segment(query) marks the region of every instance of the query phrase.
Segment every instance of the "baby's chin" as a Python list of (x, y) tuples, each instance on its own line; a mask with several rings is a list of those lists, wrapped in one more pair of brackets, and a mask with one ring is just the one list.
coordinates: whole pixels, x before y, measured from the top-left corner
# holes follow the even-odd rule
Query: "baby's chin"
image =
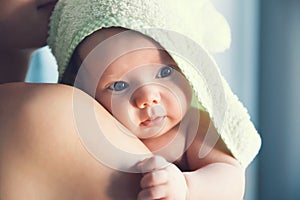
[(170, 129), (165, 127), (158, 127), (154, 128), (141, 130), (138, 132), (135, 131), (134, 133), (139, 139), (143, 141), (147, 140), (160, 139), (161, 137), (162, 136), (166, 134), (170, 131)]
[(144, 131), (134, 132), (134, 136), (135, 134), (139, 139), (144, 140), (157, 138), (164, 134), (164, 133), (158, 130), (146, 130), (148, 131), (142, 130)]

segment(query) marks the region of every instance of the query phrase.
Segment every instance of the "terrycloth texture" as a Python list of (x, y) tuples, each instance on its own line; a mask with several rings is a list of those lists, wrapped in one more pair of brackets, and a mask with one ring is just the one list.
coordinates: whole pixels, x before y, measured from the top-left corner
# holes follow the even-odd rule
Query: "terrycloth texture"
[(48, 43), (58, 62), (60, 77), (63, 73), (75, 48), (85, 37), (102, 28), (116, 26), (138, 31), (152, 38), (162, 45), (169, 53), (177, 63), (189, 81), (200, 103), (208, 112), (218, 132), (225, 143), (232, 153), (240, 162), (245, 167), (249, 165), (260, 149), (261, 141), (259, 136), (251, 121), (247, 111), (231, 90), (229, 86), (221, 74), (215, 62), (207, 51), (222, 51), (229, 47), (230, 41), (230, 31), (226, 21), (214, 8), (208, 0), (191, 0), (187, 1), (173, 0), (60, 0), (55, 9), (51, 18)]

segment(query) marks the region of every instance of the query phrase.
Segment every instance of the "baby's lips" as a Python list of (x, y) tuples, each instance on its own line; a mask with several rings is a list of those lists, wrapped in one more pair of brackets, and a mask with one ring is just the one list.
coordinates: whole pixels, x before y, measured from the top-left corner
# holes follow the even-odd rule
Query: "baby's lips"
[(147, 126), (145, 127), (152, 125), (160, 125), (162, 122), (164, 118), (162, 115), (161, 117), (159, 116), (157, 117), (152, 117), (144, 121), (139, 125), (143, 126)]

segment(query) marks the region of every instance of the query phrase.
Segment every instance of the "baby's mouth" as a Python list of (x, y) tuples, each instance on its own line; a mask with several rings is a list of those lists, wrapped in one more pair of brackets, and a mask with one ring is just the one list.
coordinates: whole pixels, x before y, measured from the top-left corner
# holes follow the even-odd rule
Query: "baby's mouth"
[(166, 112), (163, 106), (158, 104), (159, 105), (154, 105), (147, 108), (147, 114), (148, 118), (140, 123), (140, 126), (145, 127), (158, 126), (162, 125), (163, 122), (166, 116)]
[(158, 117), (153, 117), (146, 120), (140, 123), (140, 126), (144, 127), (148, 127), (157, 125), (161, 125), (161, 124), (163, 121), (165, 117), (163, 116), (156, 116)]

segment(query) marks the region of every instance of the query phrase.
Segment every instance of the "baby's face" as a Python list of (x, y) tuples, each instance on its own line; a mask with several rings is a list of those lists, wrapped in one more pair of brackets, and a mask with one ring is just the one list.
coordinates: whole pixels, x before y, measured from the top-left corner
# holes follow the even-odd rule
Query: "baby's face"
[[(156, 43), (146, 37), (134, 32), (130, 32), (129, 34), (113, 39), (112, 45), (103, 45), (98, 53), (102, 52), (102, 56), (95, 56), (88, 62), (89, 68), (89, 74), (99, 74), (95, 70), (102, 70), (96, 90), (95, 99), (99, 102), (116, 118), (125, 126), (138, 137), (142, 139), (157, 137), (169, 131), (178, 124), (186, 113), (191, 101), (191, 89), (188, 82), (182, 74), (180, 73), (176, 64), (166, 51), (162, 50)], [(80, 47), (79, 54), (82, 60), (87, 56), (94, 44), (112, 35), (106, 33), (106, 37), (103, 38), (103, 34), (101, 35), (102, 30), (87, 39)], [(110, 57), (110, 62), (106, 59)], [(104, 67), (103, 63), (107, 63)]]

